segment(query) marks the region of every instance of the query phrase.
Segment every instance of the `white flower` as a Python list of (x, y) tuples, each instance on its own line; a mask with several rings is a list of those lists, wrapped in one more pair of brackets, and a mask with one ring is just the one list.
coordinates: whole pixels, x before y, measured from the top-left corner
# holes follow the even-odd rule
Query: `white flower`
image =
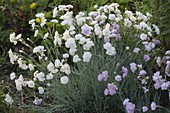
[(35, 15), (37, 18), (40, 18), (41, 22), (40, 24), (42, 28), (46, 23), (47, 19), (45, 19), (45, 14), (43, 13), (39, 13)]
[(67, 84), (69, 80), (67, 76), (64, 76), (60, 78), (60, 82), (63, 84)]
[(106, 20), (107, 18), (107, 17), (103, 12), (102, 15), (100, 15), (101, 20)]
[(57, 7), (55, 7), (53, 11), (53, 18), (55, 18), (57, 16), (58, 12)]
[(152, 15), (148, 12), (145, 14), (149, 17), (152, 17)]
[(75, 55), (75, 52), (78, 50), (74, 48), (70, 48), (69, 51), (69, 52), (71, 55)]
[(33, 76), (34, 76), (33, 80), (36, 81), (37, 80), (37, 76), (36, 75), (38, 74), (38, 70), (34, 72)]
[(79, 40), (84, 37), (83, 36), (82, 34), (76, 34), (75, 37), (76, 40)]
[(37, 36), (39, 32), (39, 30), (36, 30), (34, 34), (34, 37), (38, 37)]
[(103, 35), (108, 36), (110, 36), (110, 25), (111, 24), (107, 23), (104, 30), (103, 31)]
[(130, 19), (130, 20), (135, 21), (137, 19), (132, 15), (134, 14), (130, 11), (126, 10), (125, 13)]
[(158, 27), (154, 24), (151, 26), (153, 26), (158, 36), (159, 33), (160, 35), (160, 31)]
[(66, 73), (68, 75), (71, 73), (70, 68), (70, 66), (66, 63), (61, 67), (60, 71)]
[(13, 71), (10, 75), (10, 79), (12, 80), (15, 79), (16, 75)]
[(44, 92), (44, 88), (42, 87), (38, 87), (39, 94), (43, 94)]
[(22, 34), (20, 34), (16, 36), (16, 39), (19, 40), (21, 38)]
[(94, 8), (97, 9), (98, 7), (98, 5), (95, 5)]
[(44, 76), (45, 76), (43, 72), (39, 72), (41, 73), (37, 73), (36, 76), (40, 82), (41, 80), (43, 83), (45, 79)]
[(151, 38), (152, 37), (152, 33), (150, 32), (148, 32), (148, 34)]
[(30, 71), (33, 70), (34, 70), (34, 65), (33, 64), (29, 64), (28, 67)]
[(76, 20), (76, 23), (81, 26), (82, 24), (86, 22), (86, 18), (85, 16), (84, 18), (85, 14), (84, 12), (79, 12), (79, 14), (75, 16)]
[(111, 56), (116, 55), (116, 51), (114, 47), (112, 47), (112, 46), (108, 41), (107, 43), (103, 45), (104, 49), (106, 49), (106, 54), (110, 55)]
[(58, 7), (60, 12), (61, 11), (67, 11), (72, 8), (74, 7), (71, 5), (60, 5)]
[(94, 25), (94, 30), (95, 34), (99, 36), (100, 39), (102, 36), (102, 31), (99, 25), (97, 24)]
[(63, 58), (69, 58), (69, 54), (68, 53), (64, 53), (66, 54), (63, 54)]
[(51, 61), (47, 66), (48, 71), (52, 73), (54, 73), (58, 72), (57, 68), (56, 70), (54, 65)]
[(87, 40), (85, 37), (83, 37), (79, 39), (79, 44), (81, 44), (81, 45), (85, 43)]
[(81, 25), (86, 22), (86, 18), (84, 17), (79, 16), (81, 15), (76, 15), (76, 18), (75, 16), (77, 24), (80, 25)]
[(55, 31), (54, 42), (55, 47), (57, 43), (59, 46), (61, 46), (62, 42), (60, 38), (59, 37), (58, 31)]
[(130, 17), (134, 15), (133, 14), (131, 11), (126, 10), (125, 13), (126, 15)]
[(37, 18), (44, 18), (45, 14), (43, 13), (39, 13), (35, 15)]
[(47, 38), (49, 35), (48, 31), (44, 36), (43, 39), (47, 39)]
[(141, 34), (140, 35), (140, 39), (143, 40), (147, 40), (147, 35), (143, 33)]
[(93, 41), (86, 41), (86, 44), (83, 45), (83, 49), (86, 50), (90, 50), (91, 47), (95, 45), (94, 44)]
[(33, 19), (29, 21), (29, 25), (30, 23), (33, 30), (35, 27), (35, 19)]
[(22, 58), (19, 58), (18, 61), (19, 67), (24, 70), (28, 69), (28, 66), (23, 62)]
[(34, 81), (31, 80), (29, 81), (24, 82), (29, 86), (27, 87), (34, 88), (35, 86), (35, 85)]
[(137, 19), (140, 20), (147, 21), (148, 19), (146, 18), (148, 17), (144, 15), (140, 12), (136, 11)]
[(22, 75), (20, 75), (18, 79), (15, 80), (16, 88), (19, 92), (20, 91), (22, 90), (22, 86), (24, 86), (24, 80)]
[(126, 26), (130, 27), (132, 24), (132, 23), (129, 19), (125, 18), (124, 21), (124, 26)]
[(70, 25), (72, 26), (69, 26), (69, 31), (71, 32), (75, 32), (75, 33), (71, 33), (71, 35), (75, 34), (76, 32), (73, 30), (77, 30), (76, 29), (74, 25)]
[(55, 62), (55, 67), (57, 68), (61, 66), (62, 66), (62, 64), (59, 59), (56, 59)]
[(74, 55), (76, 56), (73, 56), (73, 62), (76, 63), (80, 61), (81, 61), (81, 60), (78, 55)]
[(15, 60), (16, 62), (18, 58), (18, 56), (13, 53), (11, 49), (8, 51), (8, 52), (10, 60), (10, 61), (13, 65)]
[(107, 54), (111, 56), (116, 55), (116, 52), (114, 47), (111, 48), (106, 51), (106, 55)]
[(72, 35), (76, 34), (76, 31), (70, 31), (70, 35)]
[(68, 10), (65, 14), (60, 16), (60, 19), (64, 20), (61, 22), (61, 25), (66, 25), (71, 26), (73, 23), (73, 17), (72, 19), (73, 12), (71, 11), (69, 12)]
[(68, 30), (66, 30), (63, 34), (63, 39), (66, 40), (70, 38), (71, 38), (71, 37)]
[(47, 19), (41, 19), (41, 24), (40, 24), (42, 28), (46, 23)]
[(51, 73), (47, 75), (46, 74), (46, 79), (49, 80), (53, 79), (54, 75)]
[(130, 49), (128, 45), (125, 49), (128, 50)]
[(6, 103), (10, 104), (11, 106), (13, 102), (13, 99), (8, 95), (10, 94), (6, 94), (5, 99), (4, 99)]
[(82, 55), (83, 59), (83, 62), (89, 62), (92, 56), (93, 55), (89, 52), (84, 52), (83, 57)]
[(115, 18), (115, 14), (109, 14), (109, 18), (110, 20), (114, 20)]
[(33, 53), (44, 52), (45, 50), (44, 51), (44, 46), (36, 46), (38, 47), (34, 47), (33, 52)]
[(99, 22), (96, 21), (93, 21), (89, 24), (91, 25), (95, 25)]
[(10, 34), (10, 41), (12, 44), (13, 42), (15, 46), (16, 45), (18, 40), (20, 39), (22, 35), (20, 34), (16, 36), (15, 37), (15, 33), (11, 33), (13, 34)]
[(58, 22), (58, 20), (54, 19), (53, 19), (50, 21), (57, 24)]
[(74, 38), (70, 38), (66, 40), (68, 41), (65, 42), (65, 46), (68, 48), (76, 48), (75, 38), (74, 40)]

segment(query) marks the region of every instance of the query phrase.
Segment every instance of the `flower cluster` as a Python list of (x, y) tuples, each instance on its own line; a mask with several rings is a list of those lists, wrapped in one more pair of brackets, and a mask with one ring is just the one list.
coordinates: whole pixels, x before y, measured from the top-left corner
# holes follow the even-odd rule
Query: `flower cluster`
[[(19, 75), (14, 72), (10, 73), (10, 79), (15, 81), (16, 89), (21, 92), (26, 87), (33, 89), (37, 89), (33, 92), (35, 100), (32, 102), (36, 105), (40, 105), (44, 99), (38, 97), (46, 92), (46, 86), (50, 87), (50, 80), (58, 80), (63, 85), (69, 84), (69, 77), (73, 74), (71, 69), (75, 69), (77, 64), (81, 63), (88, 66), (91, 63), (95, 64), (97, 58), (103, 57), (105, 63), (102, 68), (99, 65), (100, 70), (107, 69), (97, 76), (99, 82), (103, 81), (107, 84), (107, 88), (103, 89), (105, 96), (117, 95), (123, 97), (130, 98), (130, 96), (127, 92), (132, 88), (126, 86), (134, 86), (138, 87), (137, 92), (143, 92), (144, 95), (154, 88), (155, 91), (160, 88), (163, 90), (168, 90), (170, 84), (167, 79), (170, 75), (170, 56), (170, 51), (166, 52), (163, 58), (155, 56), (157, 45), (161, 42), (153, 38), (153, 35), (159, 35), (160, 31), (156, 25), (149, 22), (152, 15), (148, 13), (145, 15), (137, 11), (133, 13), (127, 10), (122, 14), (117, 3), (113, 3), (113, 4), (102, 6), (88, 13), (86, 12), (80, 12), (74, 18), (73, 12), (70, 10), (74, 7), (70, 5), (60, 5), (54, 9), (50, 19), (45, 17), (43, 13), (40, 13), (35, 15), (36, 19), (30, 20), (29, 23), (35, 32), (33, 37), (39, 38), (42, 42), (38, 45), (34, 44), (30, 39), (24, 40), (21, 34), (15, 36), (15, 32), (10, 35), (10, 42), (15, 44), (20, 43), (25, 45), (29, 50), (30, 55), (23, 49), (18, 52), (13, 52), (10, 48), (9, 53), (10, 62), (13, 64), (18, 64), (19, 68), (29, 73), (29, 75), (19, 74)], [(134, 113), (136, 108), (139, 107), (135, 102), (130, 102), (129, 99), (124, 99), (123, 105), (128, 113)], [(158, 67), (162, 66), (162, 63), (166, 64), (165, 73), (158, 71), (154, 74), (151, 70), (153, 62), (158, 64)], [(146, 103), (149, 103), (152, 98), (151, 96), (144, 105), (139, 108), (144, 112), (148, 111), (148, 107)], [(6, 102), (12, 104), (13, 100), (7, 95)], [(155, 102), (151, 102), (151, 110), (155, 110), (156, 106)], [(50, 23), (54, 26), (49, 30), (47, 23)], [(37, 18), (41, 22), (36, 22)], [(162, 76), (166, 74), (166, 77)]]

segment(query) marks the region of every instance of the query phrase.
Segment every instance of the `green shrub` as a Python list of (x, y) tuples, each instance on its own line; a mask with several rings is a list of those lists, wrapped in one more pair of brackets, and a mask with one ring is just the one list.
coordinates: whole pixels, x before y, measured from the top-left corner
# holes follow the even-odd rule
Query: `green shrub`
[[(81, 12), (75, 15), (69, 10), (73, 7), (70, 5), (65, 6), (61, 5), (57, 6), (47, 18), (44, 13), (38, 13), (35, 18), (29, 21), (35, 33), (33, 35), (37, 38), (39, 43), (35, 43), (30, 39), (25, 40), (21, 34), (10, 33), (10, 41), (15, 45), (21, 43), (26, 48), (21, 48), (18, 52), (12, 49), (9, 52), (10, 62), (22, 70), (20, 73), (12, 73), (10, 78), (13, 85), (10, 86), (15, 95), (10, 94), (11, 97), (7, 103), (16, 106), (28, 109), (34, 109), (38, 112), (85, 112), (101, 112), (105, 113), (110, 112), (127, 112), (131, 111), (131, 113), (138, 112), (142, 112), (142, 107), (147, 105), (149, 113), (156, 109), (155, 113), (168, 109), (161, 105), (160, 90), (166, 90), (168, 94), (169, 86), (165, 87), (161, 85), (168, 83), (169, 70), (169, 62), (167, 58), (159, 59), (156, 52), (160, 52), (159, 44), (159, 40), (156, 40), (154, 36), (158, 36), (160, 32), (157, 26), (150, 22), (151, 14), (147, 13), (145, 15), (139, 12), (133, 13), (127, 10), (122, 14), (118, 8), (118, 4), (112, 4), (101, 7), (95, 6), (97, 9), (91, 11)], [(167, 50), (166, 57), (168, 58), (170, 52)], [(109, 89), (113, 86), (113, 90)], [(6, 94), (6, 98), (10, 98)], [(128, 97), (130, 101), (126, 101)], [(165, 72), (163, 71), (166, 65)], [(160, 71), (158, 67), (162, 69)]]

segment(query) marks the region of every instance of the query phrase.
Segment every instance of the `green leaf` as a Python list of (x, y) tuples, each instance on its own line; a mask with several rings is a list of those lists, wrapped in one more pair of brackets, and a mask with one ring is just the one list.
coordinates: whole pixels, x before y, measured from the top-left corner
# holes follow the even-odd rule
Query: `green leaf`
[(23, 4), (24, 5), (28, 7), (30, 4), (30, 0), (22, 0)]
[(49, 1), (50, 0), (38, 0), (37, 3), (39, 7), (37, 10), (39, 12), (41, 12), (46, 8)]

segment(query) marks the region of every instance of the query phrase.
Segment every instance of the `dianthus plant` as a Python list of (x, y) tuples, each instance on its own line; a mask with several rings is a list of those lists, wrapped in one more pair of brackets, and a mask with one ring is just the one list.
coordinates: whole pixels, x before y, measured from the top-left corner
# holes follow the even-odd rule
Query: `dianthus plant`
[[(160, 51), (158, 47), (160, 41), (154, 38), (159, 35), (160, 32), (158, 27), (150, 21), (152, 17), (150, 13), (143, 14), (137, 11), (133, 13), (127, 10), (123, 13), (118, 9), (119, 5), (115, 2), (114, 4), (102, 6), (101, 7), (95, 6), (95, 10), (88, 13), (80, 11), (78, 15), (74, 15), (72, 11), (73, 6), (69, 5), (60, 5), (54, 8), (52, 16), (46, 19), (44, 13), (35, 14), (36, 18), (29, 21), (33, 30), (35, 31), (34, 38), (37, 38), (38, 42), (34, 42), (29, 38), (22, 38), (21, 34), (18, 35), (13, 32), (10, 36), (10, 41), (15, 44), (23, 44), (23, 48), (18, 52), (14, 52), (10, 49), (9, 51), (10, 63), (15, 64), (25, 72), (21, 74), (13, 72), (11, 73), (10, 78), (14, 83), (18, 94), (22, 94), (22, 104), (33, 107), (40, 110), (44, 108), (49, 112), (59, 111), (64, 112), (114, 112), (121, 112), (125, 111), (128, 113), (154, 111), (159, 111), (161, 99), (160, 98), (160, 90), (168, 90), (170, 84), (168, 80), (167, 80), (170, 75), (169, 69), (170, 67), (169, 58), (170, 52), (167, 52), (165, 57), (163, 59), (155, 54)], [(15, 103), (8, 94), (8, 98), (6, 102), (10, 104)], [(167, 65), (164, 72), (164, 67), (163, 63)]]

